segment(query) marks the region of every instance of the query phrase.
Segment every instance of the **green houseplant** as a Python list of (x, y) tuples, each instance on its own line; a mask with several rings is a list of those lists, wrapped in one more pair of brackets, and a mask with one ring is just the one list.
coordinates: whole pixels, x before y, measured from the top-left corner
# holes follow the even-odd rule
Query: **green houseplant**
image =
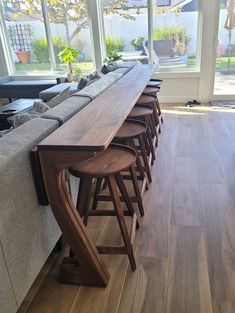
[(109, 36), (106, 36), (105, 39), (106, 49), (107, 55), (108, 55), (115, 51), (118, 52), (120, 52), (124, 50), (125, 44), (123, 39), (121, 38), (113, 38)]
[(74, 66), (74, 71), (75, 77), (74, 77), (76, 81), (79, 81), (80, 80), (80, 76), (81, 76), (83, 72), (79, 65), (79, 63), (76, 63)]
[(79, 55), (79, 51), (76, 50), (68, 46), (67, 46), (60, 52), (59, 52), (58, 56), (61, 62), (67, 64), (68, 68), (69, 71), (67, 75), (68, 81), (73, 81), (73, 70), (72, 63), (76, 61)]
[(113, 62), (120, 60), (122, 60), (122, 56), (116, 51), (111, 51), (113, 52), (107, 53), (107, 56), (104, 60), (104, 62), (108, 63)]

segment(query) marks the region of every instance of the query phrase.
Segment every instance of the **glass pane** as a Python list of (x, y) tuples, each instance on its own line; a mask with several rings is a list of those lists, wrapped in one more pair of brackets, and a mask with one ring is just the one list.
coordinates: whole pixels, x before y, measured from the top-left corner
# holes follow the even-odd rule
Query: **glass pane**
[[(4, 1), (4, 17), (6, 24), (10, 46), (12, 53), (13, 61), (15, 65), (16, 72), (41, 72), (50, 71), (51, 67), (49, 61), (48, 46), (46, 38), (45, 40), (45, 32), (41, 9), (41, 5), (35, 1), (20, 1)], [(42, 45), (39, 38), (44, 38), (44, 40)]]
[(84, 0), (71, 1), (47, 0), (47, 7), (52, 37), (58, 70), (62, 72), (67, 72), (67, 65), (62, 62), (58, 56), (58, 53), (67, 45), (80, 53), (73, 62), (72, 67), (75, 74), (80, 72), (80, 68), (83, 74), (92, 72), (94, 68), (94, 64), (92, 58), (92, 42), (90, 32), (90, 27), (88, 21), (88, 15), (86, 1)]
[(234, 14), (234, 1), (230, 0), (228, 1), (224, 0), (220, 0), (220, 12), (219, 23), (218, 38), (216, 50), (216, 69), (214, 90), (214, 94), (221, 95), (230, 95), (234, 94), (235, 78), (234, 79), (235, 69), (235, 45)]
[(158, 56), (159, 60), (159, 71), (185, 71), (194, 69), (197, 67), (196, 56), (197, 49), (198, 17), (198, 0), (158, 0), (154, 0), (154, 19), (153, 23), (154, 27), (153, 32), (153, 43), (154, 55)]
[(148, 63), (148, 50), (147, 46), (148, 36), (148, 23), (147, 0), (137, 0), (133, 1), (125, 0), (114, 1), (110, 0), (103, 0), (104, 12), (104, 17), (105, 37), (107, 56), (111, 60), (117, 58), (116, 54), (121, 55), (123, 60), (135, 60), (144, 63)]

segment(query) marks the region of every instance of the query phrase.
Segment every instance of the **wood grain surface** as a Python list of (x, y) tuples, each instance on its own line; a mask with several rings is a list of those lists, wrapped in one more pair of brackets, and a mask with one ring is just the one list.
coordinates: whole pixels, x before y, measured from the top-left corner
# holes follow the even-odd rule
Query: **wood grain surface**
[(44, 140), (38, 146), (40, 150), (74, 150), (90, 150), (94, 151), (106, 149), (132, 109), (156, 69), (156, 65), (147, 64), (149, 65), (138, 65), (117, 81), (98, 96), (90, 103)]

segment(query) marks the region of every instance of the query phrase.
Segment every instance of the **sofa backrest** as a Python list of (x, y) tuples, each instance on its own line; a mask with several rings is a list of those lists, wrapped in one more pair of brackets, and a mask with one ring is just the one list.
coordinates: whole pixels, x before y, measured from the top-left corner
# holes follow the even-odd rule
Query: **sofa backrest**
[(0, 212), (0, 239), (11, 282), (15, 296), (17, 305), (20, 305), (33, 282), (59, 238), (61, 233), (49, 206), (40, 206), (38, 202), (31, 169), (30, 156), (30, 150), (34, 148), (43, 139), (55, 130), (59, 126), (58, 121), (39, 118), (35, 118), (27, 122), (21, 126), (0, 138), (0, 174), (1, 180), (0, 197), (1, 201)]
[(47, 111), (41, 115), (42, 118), (49, 119), (57, 120), (61, 126), (64, 123), (83, 108), (91, 101), (90, 97), (85, 97), (87, 96), (81, 97), (74, 97), (72, 96), (58, 105), (52, 109)]

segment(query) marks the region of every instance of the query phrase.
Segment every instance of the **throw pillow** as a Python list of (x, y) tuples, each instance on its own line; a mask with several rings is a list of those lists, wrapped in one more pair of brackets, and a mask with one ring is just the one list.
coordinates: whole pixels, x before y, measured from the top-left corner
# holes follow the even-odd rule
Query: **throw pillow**
[(0, 133), (0, 138), (4, 136), (6, 134), (10, 132), (15, 128), (11, 127), (9, 129), (1, 130)]
[(40, 116), (40, 113), (36, 113), (37, 112), (33, 113), (24, 113), (15, 115), (8, 118), (7, 121), (15, 128), (16, 128), (28, 121), (32, 119)]
[(103, 77), (104, 75), (103, 73), (99, 71), (95, 71), (95, 72), (89, 75), (88, 78), (89, 82), (88, 80), (87, 86), (91, 85), (93, 83)]
[(40, 117), (40, 115), (50, 109), (42, 100), (35, 100), (33, 104), (33, 105), (32, 109), (24, 113), (20, 113), (12, 116), (7, 119), (8, 122), (15, 128), (16, 128), (33, 118)]
[(117, 65), (111, 64), (106, 64), (108, 65), (103, 65), (102, 69), (101, 70), (102, 73), (105, 74), (106, 74), (110, 72), (115, 71), (118, 67)]
[(43, 113), (47, 111), (49, 109), (50, 109), (46, 103), (41, 100), (35, 100), (33, 104), (33, 108), (30, 111), (30, 113), (34, 112)]
[(88, 83), (89, 79), (88, 81), (88, 78), (84, 77), (82, 77), (79, 82), (77, 87), (78, 91), (83, 89)]
[(67, 88), (59, 94), (46, 103), (46, 104), (49, 108), (53, 108), (65, 100), (69, 98), (70, 94), (70, 87)]

